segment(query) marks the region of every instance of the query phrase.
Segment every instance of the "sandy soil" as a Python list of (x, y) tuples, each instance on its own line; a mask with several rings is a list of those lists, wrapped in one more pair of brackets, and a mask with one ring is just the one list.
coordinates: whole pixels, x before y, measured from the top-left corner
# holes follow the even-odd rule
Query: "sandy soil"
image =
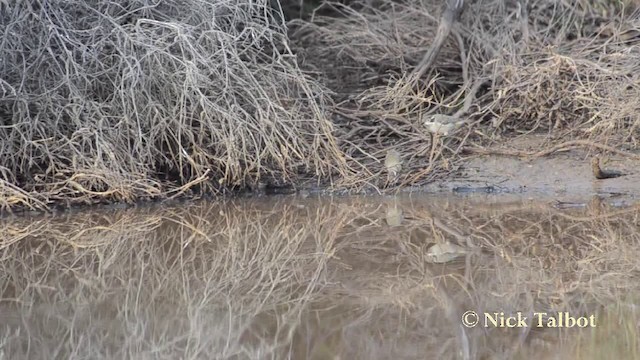
[[(471, 157), (464, 161), (459, 171), (447, 179), (427, 186), (428, 191), (477, 192), (516, 193), (528, 194), (532, 196), (553, 197), (567, 200), (598, 195), (611, 198), (633, 200), (640, 199), (640, 161), (615, 155), (603, 155), (582, 148), (531, 159), (497, 155), (480, 155)], [(602, 168), (620, 171), (626, 175), (617, 178), (601, 180), (594, 179), (589, 161), (597, 154), (602, 158)], [(513, 140), (519, 144), (518, 148), (537, 151), (541, 149), (540, 144), (543, 140), (544, 136), (530, 136)]]

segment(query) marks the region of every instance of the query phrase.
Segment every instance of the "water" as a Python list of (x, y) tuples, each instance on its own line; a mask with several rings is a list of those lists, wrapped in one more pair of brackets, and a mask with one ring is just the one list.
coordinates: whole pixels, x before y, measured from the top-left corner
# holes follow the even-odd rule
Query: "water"
[[(95, 210), (54, 216), (0, 219), (0, 358), (13, 359), (90, 358), (181, 359), (527, 359), (533, 356), (556, 359), (640, 358), (639, 330), (640, 206), (597, 198), (567, 203), (507, 196), (442, 196), (406, 194), (395, 197), (304, 198), (295, 196), (231, 200), (118, 210)], [(549, 327), (549, 321), (561, 319), (583, 325), (592, 318), (597, 326)]]

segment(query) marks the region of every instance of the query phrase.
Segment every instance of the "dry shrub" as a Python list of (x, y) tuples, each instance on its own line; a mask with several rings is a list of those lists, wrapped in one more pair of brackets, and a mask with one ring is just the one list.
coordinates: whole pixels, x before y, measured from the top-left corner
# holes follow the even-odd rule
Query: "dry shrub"
[[(394, 149), (400, 151), (405, 159), (406, 170), (396, 183), (403, 185), (420, 185), (455, 169), (461, 141), (432, 137), (421, 124), (433, 113), (453, 114), (463, 107), (466, 99), (474, 96), (470, 92), (476, 80), (488, 78), (485, 66), (501, 48), (514, 48), (521, 35), (521, 22), (510, 19), (517, 10), (514, 6), (504, 7), (500, 1), (471, 3), (463, 16), (463, 25), (443, 47), (437, 65), (438, 74), (416, 88), (410, 86), (405, 73), (420, 61), (436, 32), (442, 2), (394, 1), (364, 2), (354, 2), (351, 7), (332, 3), (343, 16), (314, 18), (311, 22), (295, 21), (291, 23), (292, 37), (302, 49), (297, 51), (307, 55), (303, 63), (306, 68), (325, 73), (325, 81), (331, 89), (338, 93), (339, 106), (343, 116), (335, 116), (339, 139), (343, 142), (343, 151), (348, 154), (374, 179), (374, 175), (384, 170), (381, 164), (387, 150)], [(467, 131), (460, 134), (461, 138), (467, 138), (471, 133)], [(462, 45), (464, 52), (460, 52), (457, 45)], [(335, 62), (344, 66), (335, 67)]]
[[(492, 125), (518, 132), (533, 131), (543, 131), (570, 138), (591, 137), (608, 138), (618, 136), (617, 143), (637, 141), (640, 119), (637, 115), (640, 109), (640, 91), (637, 59), (639, 55), (640, 35), (640, 12), (627, 17), (604, 19), (600, 18), (592, 19), (593, 26), (579, 29), (564, 29), (560, 32), (540, 36), (530, 45), (528, 53), (522, 55), (518, 62), (499, 60), (493, 63), (496, 77), (493, 87), (493, 101), (486, 108), (498, 116)], [(574, 18), (577, 14), (566, 11), (556, 16)], [(579, 38), (571, 40), (577, 33)]]
[[(637, 66), (639, 35), (637, 1), (522, 1), (482, 0), (469, 2), (458, 24), (444, 46), (430, 74), (417, 87), (406, 74), (419, 62), (435, 36), (443, 1), (355, 1), (349, 6), (331, 3), (341, 15), (335, 17), (317, 16), (307, 22), (298, 20), (291, 23), (292, 38), (304, 56), (303, 66), (325, 75), (324, 82), (338, 94), (340, 112), (350, 116), (335, 116), (335, 121), (341, 141), (347, 134), (353, 138), (343, 147), (370, 172), (380, 171), (385, 151), (391, 148), (398, 150), (408, 159), (420, 159), (409, 163), (409, 168), (415, 170), (399, 180), (400, 184), (420, 184), (443, 174), (442, 170), (454, 169), (464, 144), (496, 139), (495, 135), (544, 130), (556, 137), (582, 137), (608, 139), (613, 146), (636, 141), (637, 136), (639, 100)], [(467, 121), (468, 126), (444, 141), (430, 137), (422, 123), (433, 114), (453, 115)], [(363, 137), (377, 141), (357, 141)], [(481, 84), (477, 93), (470, 90)]]
[[(309, 21), (295, 20), (284, 26), (281, 11), (267, 2), (165, 2), (157, 4), (141, 0), (121, 5), (95, 0), (91, 2), (15, 3), (2, 9), (0, 128), (0, 173), (4, 188), (19, 188), (26, 200), (2, 198), (1, 207), (46, 207), (55, 202), (131, 201), (200, 192), (207, 193), (253, 187), (264, 181), (277, 185), (328, 180), (340, 187), (421, 185), (458, 168), (461, 152), (467, 143), (490, 141), (507, 132), (542, 131), (561, 136), (615, 139), (613, 145), (636, 141), (638, 128), (638, 1), (528, 1), (480, 0), (470, 2), (428, 76), (417, 83), (405, 74), (420, 61), (436, 33), (443, 2), (373, 0), (322, 4), (333, 11), (333, 17), (312, 15)], [(453, 115), (466, 121), (462, 130), (445, 137), (432, 136), (422, 124), (434, 114)], [(385, 181), (384, 159), (389, 150), (399, 150), (405, 162), (399, 178)]]
[[(517, 311), (569, 311), (573, 316), (592, 315), (617, 303), (623, 310), (637, 308), (640, 244), (638, 207), (614, 208), (596, 198), (587, 207), (561, 210), (542, 202), (472, 197), (412, 197), (392, 198), (382, 205), (377, 198), (308, 199), (290, 198), (183, 204), (177, 207), (142, 208), (119, 211), (102, 210), (49, 217), (5, 219), (0, 222), (0, 285), (1, 347), (8, 358), (80, 357), (85, 358), (354, 358), (456, 358), (460, 352), (479, 358), (493, 358), (501, 354), (513, 355), (522, 350), (540, 351), (574, 342), (579, 329), (522, 331), (515, 329), (460, 329), (460, 315), (467, 310), (513, 313)], [(431, 247), (446, 242), (456, 243), (469, 252), (445, 265), (426, 262)], [(638, 346), (636, 322), (611, 330), (622, 346)], [(396, 208), (404, 214), (399, 226), (389, 226), (389, 213)]]
[(290, 183), (302, 175), (326, 179), (341, 169), (340, 153), (335, 146), (331, 126), (324, 112), (326, 97), (324, 89), (301, 72), (290, 49), (280, 10), (271, 8), (269, 1), (247, 2), (240, 0), (207, 2), (195, 1), (131, 1), (124, 3), (70, 0), (51, 2), (11, 2), (1, 10), (0, 82), (0, 180), (21, 188), (33, 199), (46, 203), (56, 201), (126, 201), (163, 196), (192, 189), (210, 193), (225, 188), (241, 188), (262, 181)]
[[(343, 17), (316, 17), (312, 22), (294, 21), (290, 25), (293, 30), (291, 37), (299, 44), (306, 45), (300, 52), (315, 55), (306, 58), (305, 66), (323, 70), (328, 59), (346, 63), (346, 67), (327, 72), (339, 76), (356, 73), (360, 76), (358, 84), (344, 83), (344, 77), (330, 78), (328, 82), (332, 90), (339, 91), (342, 86), (351, 89), (357, 84), (362, 93), (351, 93), (349, 99), (368, 106), (381, 107), (393, 113), (416, 115), (414, 111), (422, 107), (431, 110), (432, 106), (443, 112), (455, 105), (441, 102), (450, 96), (457, 101), (461, 94), (455, 94), (465, 82), (488, 75), (482, 72), (484, 67), (503, 48), (517, 48), (516, 43), (521, 37), (522, 22), (512, 19), (519, 14), (516, 6), (505, 7), (501, 0), (471, 2), (463, 15), (461, 26), (442, 49), (436, 68), (439, 74), (434, 80), (436, 87), (430, 90), (431, 82), (417, 89), (408, 87), (397, 81), (407, 80), (403, 74), (420, 61), (436, 32), (442, 3), (438, 1), (404, 1), (399, 3), (388, 1), (375, 2), (375, 7), (370, 6), (368, 1), (357, 3), (351, 7), (336, 4)], [(463, 45), (462, 59), (459, 45)], [(317, 42), (311, 45), (311, 38)], [(391, 98), (390, 91), (396, 96)]]
[(0, 209), (17, 208), (26, 208), (31, 210), (42, 209), (47, 206), (43, 203), (42, 203), (26, 192), (18, 187), (4, 180), (0, 179)]

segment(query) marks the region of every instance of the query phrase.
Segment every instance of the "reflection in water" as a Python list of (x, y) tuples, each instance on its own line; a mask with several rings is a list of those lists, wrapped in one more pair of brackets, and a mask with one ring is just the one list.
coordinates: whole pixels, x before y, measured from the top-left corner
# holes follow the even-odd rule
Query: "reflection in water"
[[(640, 230), (640, 207), (613, 208), (604, 201), (592, 201), (583, 206), (487, 197), (404, 196), (387, 198), (315, 198), (287, 197), (188, 204), (175, 207), (96, 211), (41, 218), (7, 218), (0, 221), (0, 358), (15, 359), (85, 358), (304, 359), (475, 359), (548, 357), (557, 358), (639, 358)], [(529, 327), (463, 327), (462, 316), (467, 311), (492, 314), (497, 320), (527, 316)], [(568, 311), (573, 318), (595, 316), (597, 328), (534, 328), (531, 322), (539, 311), (542, 322)]]

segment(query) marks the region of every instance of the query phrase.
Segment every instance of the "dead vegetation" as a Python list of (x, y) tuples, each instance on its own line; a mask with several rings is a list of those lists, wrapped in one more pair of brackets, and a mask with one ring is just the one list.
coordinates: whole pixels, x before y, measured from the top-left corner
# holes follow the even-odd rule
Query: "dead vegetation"
[[(338, 137), (346, 151), (368, 175), (383, 171), (380, 160), (388, 149), (400, 151), (406, 160), (407, 169), (398, 180), (399, 185), (420, 184), (457, 167), (463, 150), (480, 148), (489, 153), (506, 138), (525, 133), (542, 132), (549, 134), (549, 149), (561, 142), (579, 141), (573, 145), (588, 147), (593, 143), (605, 144), (614, 149), (624, 144), (628, 148), (637, 149), (640, 102), (640, 93), (637, 62), (640, 37), (638, 3), (631, 1), (515, 1), (491, 0), (467, 1), (467, 7), (421, 83), (407, 75), (418, 63), (437, 34), (439, 15), (444, 8), (443, 1), (401, 1), (357, 1), (349, 7), (331, 2), (340, 16), (292, 22), (292, 38), (306, 56), (302, 65), (321, 74), (330, 88), (338, 93), (336, 124)], [(449, 136), (435, 136), (423, 125), (435, 115), (448, 117), (465, 125)], [(500, 154), (508, 154), (510, 149), (499, 149)]]
[(186, 1), (131, 1), (124, 3), (70, 0), (55, 2), (13, 2), (1, 9), (0, 148), (0, 205), (5, 209), (20, 205), (30, 208), (42, 208), (54, 203), (130, 202), (141, 199), (162, 198), (186, 192), (213, 193), (256, 186), (259, 181), (296, 182), (305, 177), (327, 178), (345, 172), (326, 112), (326, 90), (301, 72), (290, 49), (281, 13), (266, 2), (221, 1), (215, 2)]
[[(603, 199), (595, 198), (585, 207), (507, 199), (429, 197), (429, 202), (402, 196), (381, 204), (377, 198), (328, 199), (282, 199), (192, 203), (177, 207), (67, 213), (60, 216), (6, 218), (0, 221), (0, 294), (0, 347), (8, 358), (122, 358), (370, 358), (460, 358), (529, 358), (525, 354), (551, 354), (565, 358), (606, 349), (620, 358), (634, 358), (639, 352), (637, 314), (640, 267), (639, 207), (613, 208)], [(598, 329), (460, 329), (460, 317), (465, 310), (516, 312), (545, 311), (551, 314), (568, 311), (575, 316), (596, 314)], [(436, 245), (454, 244), (461, 250), (441, 264), (428, 258)]]
[[(469, 1), (434, 62), (420, 80), (410, 76), (437, 34), (442, 2), (380, 0), (322, 4), (322, 9), (285, 24), (281, 9), (268, 1), (166, 2), (130, 1), (124, 4), (71, 0), (52, 3), (14, 2), (0, 9), (2, 40), (0, 50), (0, 209), (48, 209), (51, 205), (145, 200), (197, 194), (218, 194), (259, 187), (259, 183), (301, 187), (316, 185), (355, 189), (425, 184), (458, 168), (465, 148), (492, 150), (504, 137), (529, 132), (547, 132), (552, 143), (570, 140), (590, 140), (616, 148), (623, 145), (636, 151), (639, 125), (640, 85), (638, 66), (640, 24), (636, 1), (526, 1), (485, 0)], [(458, 120), (450, 133), (435, 135), (424, 124), (435, 117)], [(402, 169), (390, 182), (383, 161), (390, 150), (401, 153)]]

